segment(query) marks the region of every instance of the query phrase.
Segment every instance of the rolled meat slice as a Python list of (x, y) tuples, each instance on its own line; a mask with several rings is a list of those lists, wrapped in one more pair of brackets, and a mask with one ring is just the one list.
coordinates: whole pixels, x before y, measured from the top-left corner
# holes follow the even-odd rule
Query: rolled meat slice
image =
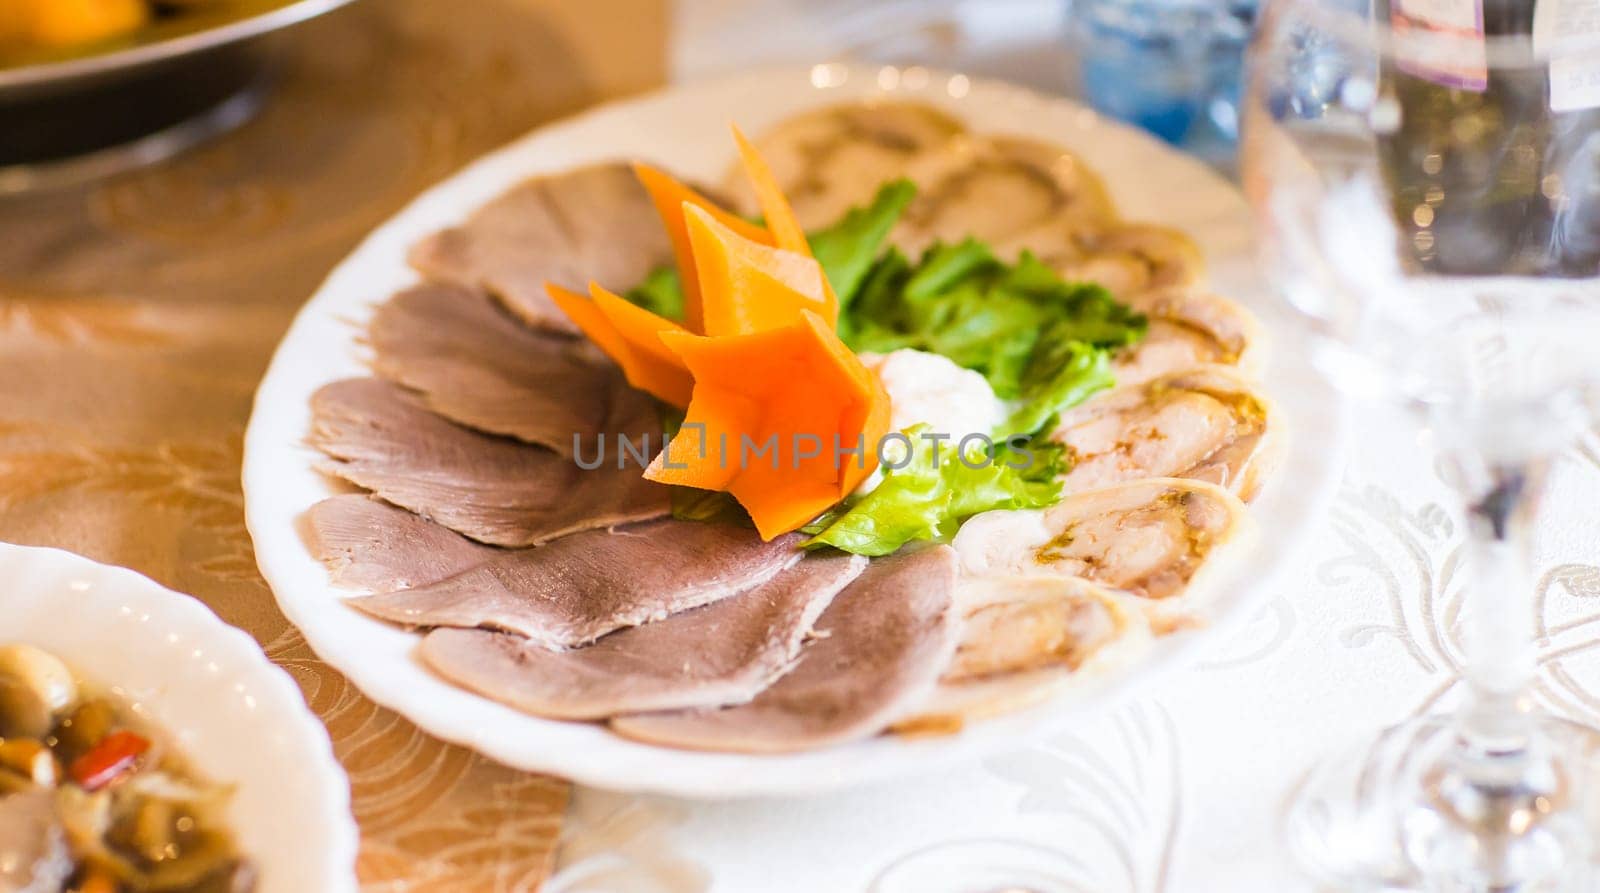
[(1021, 577), (965, 580), (957, 587), (957, 610), (964, 623), (956, 656), (934, 692), (909, 716), (893, 726), (901, 734), (946, 734), (958, 731), (968, 722), (1026, 708), (1071, 689), (1084, 693), (1148, 651), (1151, 635), (1144, 613), (1129, 606), (1125, 596), (1085, 580), (1067, 577)]
[(1161, 376), (1205, 365), (1231, 366), (1243, 375), (1253, 375), (1263, 363), (1265, 336), (1253, 313), (1226, 298), (1191, 287), (1140, 292), (1123, 300), (1147, 317), (1149, 325), (1147, 334), (1139, 343), (1118, 352), (1112, 364), (1118, 386), (1137, 385)]
[(1195, 287), (1205, 276), (1204, 256), (1192, 239), (1177, 229), (1151, 224), (1118, 221), (1109, 217), (1077, 216), (1054, 217), (994, 242), (996, 255), (1012, 262), (1026, 250), (1069, 281), (1098, 283), (1108, 289), (1114, 296), (1126, 301), (1147, 290)]
[(1051, 667), (1077, 670), (1096, 653), (1139, 623), (1115, 593), (1084, 579), (1068, 577), (995, 577), (963, 580), (957, 587), (956, 606), (963, 626), (956, 654), (941, 680), (954, 682)]
[(976, 137), (956, 139), (920, 156), (905, 171), (918, 186), (918, 194), (891, 235), (892, 242), (913, 258), (935, 242), (956, 243), (970, 237), (992, 244), (1004, 242), (1038, 226), (1080, 227), (1093, 231), (1109, 225), (1116, 217), (1102, 182), (1082, 161), (1062, 147), (1040, 141), (1011, 137)]
[(1235, 552), (1250, 541), (1253, 526), (1246, 507), (1235, 495), (1215, 485), (1195, 480), (1159, 478), (1134, 481), (1074, 494), (1048, 509), (993, 511), (977, 515), (965, 522), (952, 544), (962, 559), (963, 573), (969, 577), (1009, 577), (1021, 575), (1049, 575), (1079, 577), (1147, 599), (1167, 599), (1183, 594), (1202, 571), (1208, 571), (1224, 551)]
[[(831, 225), (854, 206), (868, 202), (884, 182), (902, 176), (914, 157), (943, 145), (965, 130), (959, 121), (931, 106), (913, 102), (870, 102), (825, 108), (792, 116), (758, 138), (756, 144), (791, 203), (800, 224), (809, 231)], [(726, 179), (727, 191), (746, 213), (756, 213), (759, 209), (742, 169), (735, 166)]]
[(1068, 494), (1146, 477), (1183, 477), (1215, 483), (1247, 500), (1255, 494), (1276, 458), (1280, 426), (1273, 406), (1244, 378), (1226, 367), (1207, 366), (1167, 375), (1102, 394), (1065, 413), (1050, 438), (1067, 446), (1074, 465), (1062, 478)]

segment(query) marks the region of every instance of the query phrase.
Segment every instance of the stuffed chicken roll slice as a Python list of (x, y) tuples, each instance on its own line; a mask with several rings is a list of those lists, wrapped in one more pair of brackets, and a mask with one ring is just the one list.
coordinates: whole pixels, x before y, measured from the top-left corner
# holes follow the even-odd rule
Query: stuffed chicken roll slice
[(1166, 599), (1184, 593), (1202, 572), (1208, 572), (1226, 552), (1233, 553), (1249, 540), (1253, 529), (1247, 509), (1238, 497), (1215, 485), (1187, 479), (1157, 478), (1130, 482), (1075, 494), (1046, 510), (989, 511), (967, 520), (953, 541), (968, 578), (1043, 574), (1079, 577), (1148, 599)]
[(890, 237), (894, 244), (913, 258), (935, 243), (953, 244), (971, 237), (994, 245), (1044, 224), (1079, 227), (1094, 232), (1110, 224), (1116, 216), (1101, 179), (1071, 152), (1047, 142), (1011, 137), (972, 137), (957, 139), (916, 159), (904, 172), (917, 186), (918, 193)]
[(956, 589), (956, 610), (962, 624), (956, 654), (941, 680), (951, 682), (1052, 667), (1077, 670), (1102, 649), (1122, 638), (1132, 628), (1138, 630), (1140, 621), (1117, 594), (1090, 581), (1071, 577), (993, 577), (963, 580)]
[(1078, 577), (1034, 577), (965, 578), (957, 587), (956, 610), (962, 623), (956, 654), (933, 693), (912, 716), (894, 727), (901, 733), (938, 733), (958, 731), (967, 721), (1021, 709), (1047, 698), (1070, 684), (1087, 688), (1111, 670), (1141, 656), (1152, 638), (1144, 613), (1129, 605), (1128, 596)]
[[(960, 122), (932, 106), (909, 102), (872, 102), (836, 106), (796, 114), (760, 136), (755, 142), (789, 200), (801, 225), (810, 231), (833, 224), (852, 207), (868, 202), (883, 183), (901, 176), (914, 159), (945, 144), (965, 130)], [(742, 169), (735, 169), (726, 179), (727, 190), (747, 213), (756, 213), (759, 209)]]
[(1253, 375), (1263, 363), (1264, 334), (1254, 315), (1232, 300), (1196, 288), (1174, 288), (1142, 292), (1122, 299), (1148, 319), (1147, 335), (1137, 343), (1118, 352), (1113, 361), (1113, 371), (1119, 387), (1140, 384), (1165, 375), (1205, 365), (1231, 366), (1244, 375)]
[(1103, 286), (1124, 301), (1146, 290), (1193, 287), (1205, 277), (1204, 255), (1190, 237), (1178, 230), (1160, 225), (1068, 216), (1052, 218), (995, 244), (997, 255), (1010, 261), (1027, 250), (1068, 281), (1094, 282)]
[(1068, 494), (1147, 477), (1182, 477), (1215, 483), (1248, 500), (1257, 492), (1276, 457), (1281, 425), (1274, 408), (1246, 379), (1226, 367), (1208, 366), (1165, 375), (1143, 383), (1121, 387), (1101, 395), (1065, 413), (1050, 438), (1067, 446), (1073, 465), (1062, 478)]

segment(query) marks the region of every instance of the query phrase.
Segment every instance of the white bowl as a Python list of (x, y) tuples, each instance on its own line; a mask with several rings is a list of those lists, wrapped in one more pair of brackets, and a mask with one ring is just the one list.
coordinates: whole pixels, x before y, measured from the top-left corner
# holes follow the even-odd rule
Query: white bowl
[[(477, 162), (428, 192), (375, 232), (335, 270), (291, 326), (259, 388), (245, 444), (244, 481), (247, 520), (260, 567), (284, 611), (318, 655), (373, 699), (433, 734), (518, 768), (556, 774), (593, 786), (704, 797), (810, 794), (912, 773), (1010, 748), (1059, 728), (1086, 710), (1105, 709), (1160, 673), (1183, 667), (1259, 611), (1329, 499), (1338, 476), (1345, 418), (1339, 396), (1313, 369), (1297, 328), (1276, 321), (1281, 314), (1256, 269), (1251, 214), (1238, 190), (1198, 161), (1074, 103), (1008, 85), (935, 72), (826, 65), (772, 69), (674, 88), (598, 109), (538, 131)], [(805, 108), (884, 96), (929, 102), (964, 120), (973, 131), (1026, 135), (1063, 144), (1100, 172), (1124, 217), (1173, 225), (1192, 235), (1205, 251), (1215, 288), (1254, 309), (1274, 336), (1262, 386), (1279, 407), (1291, 433), (1283, 463), (1251, 508), (1263, 531), (1253, 555), (1211, 580), (1217, 593), (1210, 625), (1159, 639), (1145, 659), (1112, 676), (1008, 717), (976, 723), (957, 736), (920, 740), (886, 736), (844, 747), (787, 755), (693, 753), (626, 741), (599, 726), (534, 718), (451, 685), (427, 670), (413, 655), (419, 636), (349, 608), (299, 534), (304, 511), (342, 488), (313, 469), (319, 455), (305, 445), (312, 393), (328, 381), (369, 374), (358, 336), (374, 305), (417, 279), (404, 260), (409, 247), (424, 236), (457, 222), (525, 177), (608, 158), (641, 157), (691, 177), (716, 182), (733, 159), (729, 121), (754, 134)]]
[(220, 621), (202, 602), (164, 588), (131, 570), (98, 564), (66, 551), (0, 544), (0, 644), (22, 641), (57, 654), (91, 685), (103, 686), (172, 741), (207, 780), (235, 786), (228, 817), (242, 853), (259, 868), (258, 893), (354, 893), (358, 832), (350, 810), (349, 785), (324, 728), (308, 708), (292, 678), (269, 661), (251, 636)]

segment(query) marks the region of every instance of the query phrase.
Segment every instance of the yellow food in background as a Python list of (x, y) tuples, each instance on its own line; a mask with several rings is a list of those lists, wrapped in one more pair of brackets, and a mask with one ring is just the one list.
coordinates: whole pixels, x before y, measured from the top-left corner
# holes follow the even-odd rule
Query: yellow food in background
[(137, 30), (148, 22), (151, 12), (145, 0), (0, 0), (0, 46), (33, 45), (47, 47), (64, 47), (108, 39)]
[(0, 0), (0, 49), (12, 47), (26, 41), (31, 27), (31, 9), (39, 0)]

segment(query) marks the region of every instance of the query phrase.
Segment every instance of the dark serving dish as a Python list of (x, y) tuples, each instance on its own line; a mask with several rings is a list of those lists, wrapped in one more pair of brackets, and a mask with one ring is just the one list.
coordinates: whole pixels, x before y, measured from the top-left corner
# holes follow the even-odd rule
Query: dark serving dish
[(260, 37), (342, 7), (352, 0), (239, 0), (211, 10), (190, 12), (151, 24), (123, 38), (73, 48), (33, 51), (0, 59), (0, 195), (75, 183), (165, 158), (209, 136), (245, 121), (259, 104), (267, 79)]

